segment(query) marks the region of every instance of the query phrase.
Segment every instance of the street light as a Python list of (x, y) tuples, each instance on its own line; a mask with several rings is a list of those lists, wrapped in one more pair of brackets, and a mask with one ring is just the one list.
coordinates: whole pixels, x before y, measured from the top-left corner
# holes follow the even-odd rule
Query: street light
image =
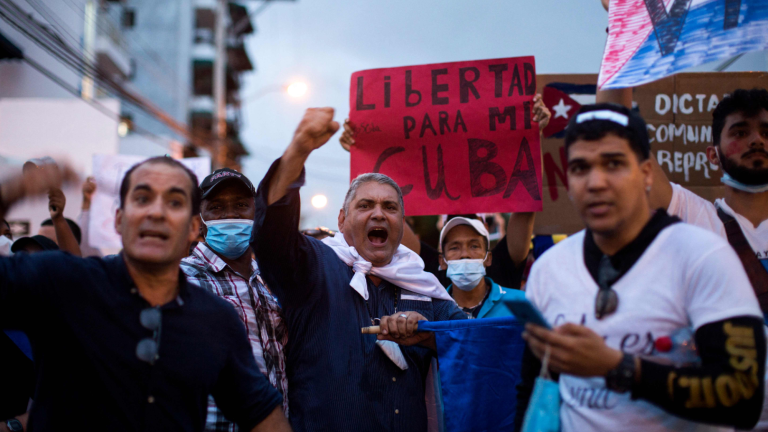
[(311, 202), (312, 206), (318, 209), (322, 209), (326, 206), (328, 201), (326, 196), (322, 194), (319, 194), (312, 197)]
[(307, 91), (308, 87), (306, 83), (302, 82), (296, 82), (287, 86), (287, 93), (292, 97), (298, 98), (304, 95)]
[(288, 84), (282, 84), (284, 85), (277, 84), (264, 87), (249, 96), (242, 99), (242, 102), (252, 102), (268, 94), (285, 91), (290, 96), (297, 99), (307, 93), (308, 85), (304, 82), (298, 81)]

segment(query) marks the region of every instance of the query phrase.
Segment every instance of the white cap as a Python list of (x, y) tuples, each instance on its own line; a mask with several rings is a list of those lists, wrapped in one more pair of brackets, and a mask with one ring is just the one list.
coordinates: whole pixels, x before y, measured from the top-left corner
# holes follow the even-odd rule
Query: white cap
[(479, 234), (485, 238), (487, 242), (486, 246), (490, 247), (490, 236), (484, 224), (481, 220), (474, 219), (470, 219), (463, 217), (454, 217), (445, 224), (440, 234), (439, 247), (439, 251), (442, 252), (443, 241), (448, 232), (453, 228), (459, 225), (469, 225)]

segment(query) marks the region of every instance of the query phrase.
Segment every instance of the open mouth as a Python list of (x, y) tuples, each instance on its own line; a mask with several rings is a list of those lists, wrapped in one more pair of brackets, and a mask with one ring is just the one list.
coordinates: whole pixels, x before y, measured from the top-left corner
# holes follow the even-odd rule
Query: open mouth
[(371, 243), (375, 245), (382, 245), (386, 243), (388, 236), (388, 231), (383, 228), (372, 228), (368, 233), (368, 238)]
[(161, 232), (155, 231), (141, 231), (138, 236), (142, 239), (154, 239), (163, 240), (163, 241), (168, 239), (167, 235)]

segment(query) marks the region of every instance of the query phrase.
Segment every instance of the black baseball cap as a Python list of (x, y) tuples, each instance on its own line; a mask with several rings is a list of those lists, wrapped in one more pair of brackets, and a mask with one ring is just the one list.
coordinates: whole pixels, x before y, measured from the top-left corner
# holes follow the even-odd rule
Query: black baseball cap
[(235, 180), (239, 181), (243, 184), (255, 195), (255, 188), (248, 178), (243, 174), (229, 168), (222, 168), (216, 170), (206, 177), (205, 178), (200, 185), (202, 192), (202, 199), (206, 198), (222, 183), (231, 180)]
[(14, 242), (11, 248), (11, 252), (16, 253), (23, 250), (30, 244), (35, 244), (39, 246), (43, 251), (48, 251), (59, 250), (59, 248), (55, 242), (47, 237), (40, 235), (36, 235), (29, 237), (24, 237), (20, 238)]

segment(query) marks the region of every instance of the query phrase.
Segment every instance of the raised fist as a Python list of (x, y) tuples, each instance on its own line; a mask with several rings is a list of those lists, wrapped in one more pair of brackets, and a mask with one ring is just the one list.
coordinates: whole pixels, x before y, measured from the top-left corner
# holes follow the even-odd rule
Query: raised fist
[(2, 213), (9, 208), (16, 202), (26, 197), (31, 197), (49, 193), (53, 189), (58, 189), (63, 182), (77, 181), (77, 174), (67, 165), (57, 166), (52, 164), (38, 167), (34, 165), (29, 168), (25, 168), (21, 175), (13, 177), (0, 184), (0, 197), (2, 201), (0, 204), (0, 209)]
[(52, 220), (57, 219), (63, 217), (63, 213), (66, 202), (66, 198), (61, 189), (55, 188), (49, 190), (48, 194), (49, 202), (49, 209), (50, 215)]
[(93, 177), (88, 177), (83, 184), (82, 189), (82, 210), (89, 210), (91, 204), (92, 198), (95, 192), (97, 187)]
[(296, 131), (290, 147), (302, 154), (307, 155), (327, 142), (339, 129), (339, 123), (333, 120), (334, 109), (327, 107), (325, 108), (311, 108), (307, 110)]

